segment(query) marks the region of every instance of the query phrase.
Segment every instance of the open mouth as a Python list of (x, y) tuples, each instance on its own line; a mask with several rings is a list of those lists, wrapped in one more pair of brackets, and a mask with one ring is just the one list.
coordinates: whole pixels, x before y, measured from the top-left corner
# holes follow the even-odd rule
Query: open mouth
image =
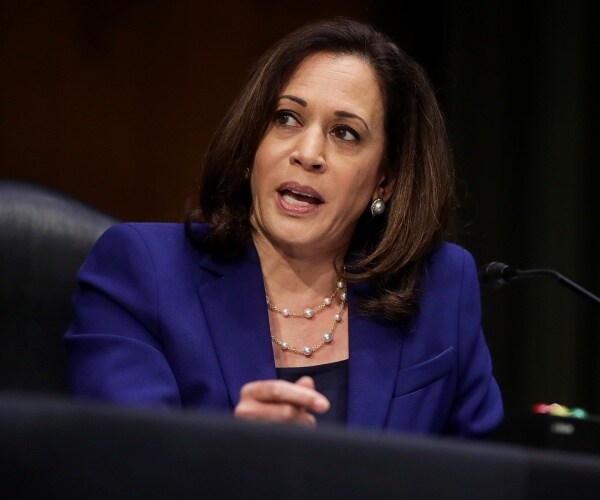
[(301, 205), (299, 206), (318, 205), (324, 203), (321, 199), (313, 195), (293, 190), (283, 190), (279, 192), (282, 197), (287, 203)]
[(319, 193), (309, 186), (303, 186), (296, 183), (285, 183), (277, 190), (284, 202), (292, 205), (301, 206), (313, 206), (323, 204), (324, 202)]

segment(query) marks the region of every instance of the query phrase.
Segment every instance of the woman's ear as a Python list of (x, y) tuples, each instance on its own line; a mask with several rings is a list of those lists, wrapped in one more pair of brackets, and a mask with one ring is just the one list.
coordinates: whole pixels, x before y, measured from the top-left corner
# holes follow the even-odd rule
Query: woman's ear
[(388, 181), (389, 177), (385, 168), (383, 168), (379, 181), (373, 195), (372, 200), (379, 198), (383, 199), (386, 203), (390, 199), (392, 190), (389, 182)]

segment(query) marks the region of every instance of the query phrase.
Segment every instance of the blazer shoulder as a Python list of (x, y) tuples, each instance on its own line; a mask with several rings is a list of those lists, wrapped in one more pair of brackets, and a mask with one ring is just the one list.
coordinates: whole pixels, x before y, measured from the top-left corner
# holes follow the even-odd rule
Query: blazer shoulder
[(429, 260), (434, 261), (443, 261), (447, 264), (453, 264), (462, 265), (466, 259), (474, 262), (474, 258), (471, 252), (466, 248), (460, 244), (448, 241), (443, 241), (438, 246), (431, 254)]
[[(186, 236), (183, 223), (122, 222), (114, 225), (105, 230), (91, 248), (84, 263), (84, 269), (93, 264), (113, 268), (125, 266), (133, 270), (150, 269), (163, 270), (167, 274), (170, 269), (174, 272), (180, 268), (195, 268), (207, 257), (193, 247)], [(193, 230), (203, 231), (204, 227), (198, 227)]]
[(430, 255), (427, 263), (448, 266), (456, 266), (461, 267), (465, 265), (475, 265), (475, 259), (470, 251), (462, 245), (448, 241), (443, 241)]
[[(185, 235), (184, 227), (183, 223), (156, 222), (121, 222), (108, 227), (97, 241), (95, 246), (110, 246), (115, 245), (119, 247), (135, 247), (142, 246), (152, 253), (168, 253), (172, 251), (180, 252), (185, 249), (189, 251), (192, 247)], [(198, 225), (192, 228), (200, 233), (206, 231), (206, 225)]]
[(472, 253), (464, 247), (456, 243), (444, 241), (433, 251), (427, 259), (424, 270), (425, 276), (429, 281), (446, 281), (461, 282), (464, 280), (471, 281), (477, 279), (477, 266), (476, 261)]
[[(184, 223), (168, 222), (119, 222), (107, 228), (101, 236), (105, 238), (127, 239), (134, 234), (138, 234), (143, 240), (151, 241), (157, 239), (162, 240), (169, 238), (185, 236)], [(207, 231), (207, 226), (203, 224), (192, 225), (192, 230), (201, 234)]]
[[(252, 242), (248, 242), (244, 251), (237, 259), (227, 260), (221, 260), (210, 253), (204, 252), (194, 246), (187, 236), (182, 223), (137, 223), (125, 222), (112, 226), (101, 237), (97, 244), (98, 248), (111, 249), (113, 255), (117, 253), (135, 255), (144, 254), (151, 259), (154, 267), (166, 274), (179, 272), (187, 274), (191, 271), (199, 271), (203, 277), (206, 272), (208, 277), (218, 277), (232, 273), (236, 273), (248, 266), (260, 266), (256, 250)], [(192, 229), (194, 236), (201, 238), (208, 232), (209, 227), (205, 224), (193, 224)]]

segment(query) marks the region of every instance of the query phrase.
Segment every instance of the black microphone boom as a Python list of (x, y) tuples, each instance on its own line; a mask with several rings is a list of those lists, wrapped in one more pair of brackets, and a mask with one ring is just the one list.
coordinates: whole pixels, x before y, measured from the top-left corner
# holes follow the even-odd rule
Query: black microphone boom
[(499, 288), (507, 284), (513, 280), (528, 277), (532, 277), (549, 276), (557, 278), (559, 282), (586, 297), (600, 306), (600, 298), (571, 280), (554, 270), (550, 269), (536, 269), (520, 270), (500, 262), (490, 262), (482, 267), (479, 272), (479, 279), (482, 284), (494, 288)]

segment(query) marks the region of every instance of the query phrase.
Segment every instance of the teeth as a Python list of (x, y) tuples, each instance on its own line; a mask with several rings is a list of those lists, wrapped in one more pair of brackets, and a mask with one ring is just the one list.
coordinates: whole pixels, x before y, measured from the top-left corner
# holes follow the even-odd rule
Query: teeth
[(300, 195), (306, 197), (316, 198), (316, 197), (310, 194), (305, 193), (293, 190), (290, 190), (292, 193)]
[[(304, 201), (299, 200), (287, 194), (283, 194), (283, 199), (287, 202), (291, 204), (302, 206), (306, 206), (311, 205), (311, 203)], [(297, 194), (301, 194), (299, 193), (294, 193)]]

